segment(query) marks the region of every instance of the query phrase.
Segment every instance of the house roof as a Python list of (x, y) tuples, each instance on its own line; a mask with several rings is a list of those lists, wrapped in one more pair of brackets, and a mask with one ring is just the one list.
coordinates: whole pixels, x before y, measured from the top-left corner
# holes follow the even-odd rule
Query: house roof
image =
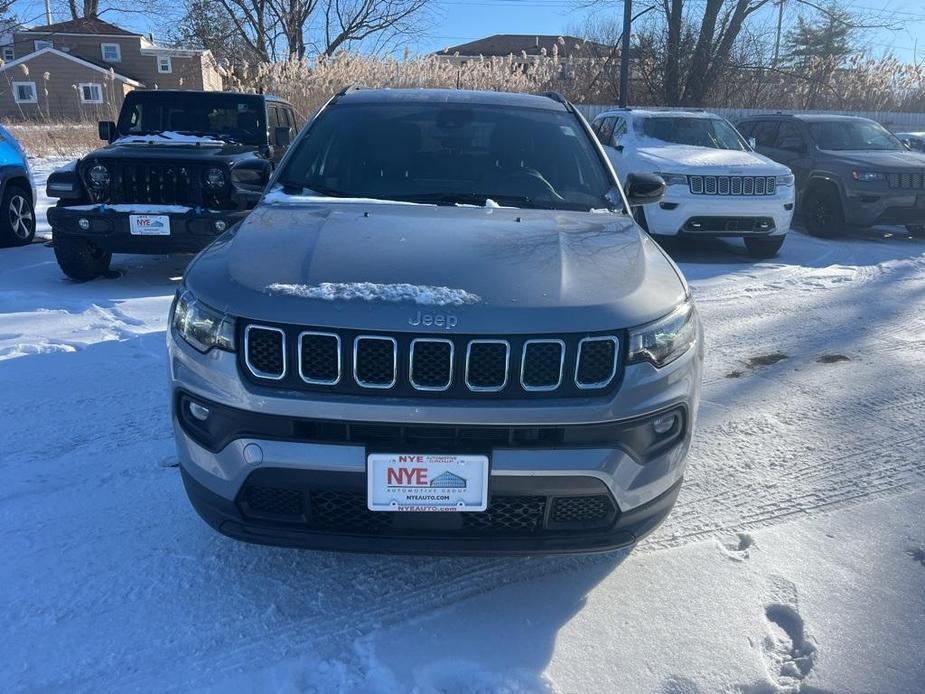
[(606, 45), (572, 36), (521, 34), (498, 34), (444, 49), (436, 55), (447, 55), (501, 57), (524, 54), (535, 56), (542, 55), (545, 50), (545, 55), (552, 55), (554, 47), (558, 47), (558, 55), (562, 57), (600, 55), (610, 52), (611, 48)]
[(19, 32), (28, 34), (35, 33), (80, 34), (87, 34), (109, 36), (140, 36), (140, 35), (94, 17), (85, 17), (77, 19), (35, 27)]
[(145, 86), (141, 82), (122, 74), (112, 71), (108, 68), (93, 63), (89, 61), (59, 50), (54, 48), (45, 48), (31, 53), (16, 60), (8, 62), (0, 66), (0, 73), (22, 64), (27, 63), (42, 55), (48, 54), (74, 62), (88, 68), (107, 75), (113, 74), (115, 78), (132, 86), (139, 87)]

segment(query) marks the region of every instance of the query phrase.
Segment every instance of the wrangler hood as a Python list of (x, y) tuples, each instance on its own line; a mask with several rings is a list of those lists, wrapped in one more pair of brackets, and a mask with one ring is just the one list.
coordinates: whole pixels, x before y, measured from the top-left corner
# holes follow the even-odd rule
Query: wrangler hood
[(602, 331), (628, 327), (651, 321), (669, 312), (685, 297), (686, 289), (676, 269), (655, 243), (624, 214), (400, 204), (377, 201), (309, 201), (294, 199), (260, 204), (243, 223), (200, 254), (187, 271), (186, 285), (200, 301), (233, 315), (269, 322), (376, 330), (498, 334)]

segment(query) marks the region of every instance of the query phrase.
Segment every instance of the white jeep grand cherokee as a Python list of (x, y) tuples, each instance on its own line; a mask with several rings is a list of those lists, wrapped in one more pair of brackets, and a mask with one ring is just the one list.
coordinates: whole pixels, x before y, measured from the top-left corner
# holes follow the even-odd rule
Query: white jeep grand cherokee
[(605, 148), (621, 180), (625, 182), (629, 173), (656, 173), (666, 181), (667, 192), (660, 204), (635, 209), (635, 215), (641, 226), (654, 235), (729, 237), (743, 237), (750, 255), (761, 258), (774, 257), (782, 245), (791, 223), (794, 206), (794, 176), (787, 167), (756, 153), (728, 121), (714, 114), (701, 112), (619, 109), (602, 113), (593, 120), (592, 128)]

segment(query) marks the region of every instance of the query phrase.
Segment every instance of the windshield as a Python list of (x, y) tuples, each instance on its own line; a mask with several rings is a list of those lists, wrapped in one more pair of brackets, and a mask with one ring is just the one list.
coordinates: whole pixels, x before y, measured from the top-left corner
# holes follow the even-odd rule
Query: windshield
[(131, 92), (126, 98), (121, 111), (118, 126), (119, 135), (146, 135), (167, 132), (209, 136), (247, 144), (262, 144), (266, 142), (266, 125), (261, 100), (256, 96), (217, 93), (171, 93)]
[(900, 141), (884, 128), (875, 122), (867, 121), (836, 120), (812, 123), (808, 126), (818, 148), (825, 150), (901, 150), (905, 149)]
[(704, 118), (661, 116), (640, 118), (635, 121), (637, 134), (670, 143), (718, 149), (745, 151), (749, 149), (746, 143), (735, 129), (725, 120), (718, 118)]
[(322, 113), (296, 148), (277, 181), (290, 188), (305, 189), (328, 196), (374, 198), (438, 204), (489, 204), (488, 200), (504, 206), (581, 210), (614, 206), (605, 197), (612, 185), (598, 151), (574, 114), (563, 111), (447, 103), (334, 104)]

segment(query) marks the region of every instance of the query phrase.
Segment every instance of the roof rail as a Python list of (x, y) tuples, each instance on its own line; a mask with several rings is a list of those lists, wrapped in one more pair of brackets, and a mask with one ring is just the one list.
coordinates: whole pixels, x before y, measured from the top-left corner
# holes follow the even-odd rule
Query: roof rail
[(342, 90), (335, 95), (339, 97), (344, 96), (350, 92), (359, 90), (366, 89), (366, 87), (359, 85), (350, 85)]
[(549, 90), (538, 94), (538, 96), (548, 98), (565, 106), (567, 110), (574, 111), (574, 107), (565, 96), (558, 92)]

